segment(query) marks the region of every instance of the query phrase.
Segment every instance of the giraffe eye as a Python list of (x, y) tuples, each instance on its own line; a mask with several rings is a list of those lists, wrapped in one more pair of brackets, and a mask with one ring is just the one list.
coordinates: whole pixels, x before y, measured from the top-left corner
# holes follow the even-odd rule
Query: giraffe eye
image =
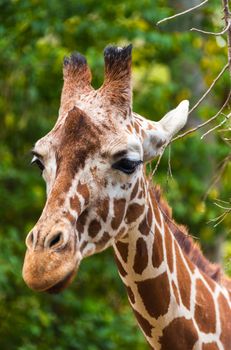
[(41, 171), (42, 173), (44, 169), (44, 166), (40, 159), (34, 156), (31, 162), (31, 164), (36, 164), (39, 168)]
[(112, 165), (112, 168), (119, 170), (127, 174), (132, 174), (136, 169), (142, 162), (141, 160), (137, 161), (131, 160), (127, 158), (123, 158), (121, 159)]

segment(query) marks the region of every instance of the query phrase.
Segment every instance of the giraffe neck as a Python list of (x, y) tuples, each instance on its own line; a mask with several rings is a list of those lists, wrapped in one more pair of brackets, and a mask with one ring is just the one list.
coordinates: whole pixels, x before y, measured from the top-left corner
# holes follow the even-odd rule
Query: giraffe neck
[(129, 232), (127, 236), (115, 243), (114, 250), (119, 273), (126, 287), (129, 301), (139, 324), (148, 342), (152, 348), (165, 350), (172, 349), (178, 350), (200, 349), (204, 350), (215, 349), (228, 350), (231, 343), (231, 304), (227, 290), (204, 273), (193, 263), (182, 249), (171, 229), (170, 223), (166, 219), (158, 204), (153, 191), (147, 190), (147, 209), (136, 230)]

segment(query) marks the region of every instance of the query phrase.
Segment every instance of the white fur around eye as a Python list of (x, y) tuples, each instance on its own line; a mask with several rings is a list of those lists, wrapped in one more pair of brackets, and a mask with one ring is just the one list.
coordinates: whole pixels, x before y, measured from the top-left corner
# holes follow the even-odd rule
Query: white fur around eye
[(128, 152), (126, 156), (126, 158), (132, 161), (136, 161), (139, 162), (137, 161), (142, 161), (140, 153), (134, 152)]

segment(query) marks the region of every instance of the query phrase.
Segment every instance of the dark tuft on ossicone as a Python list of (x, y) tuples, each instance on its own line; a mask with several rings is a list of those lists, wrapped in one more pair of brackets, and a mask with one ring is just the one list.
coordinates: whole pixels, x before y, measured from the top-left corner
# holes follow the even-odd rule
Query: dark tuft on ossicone
[(77, 52), (75, 52), (71, 54), (70, 57), (65, 57), (63, 63), (65, 67), (69, 65), (74, 67), (86, 65), (87, 63), (86, 58), (84, 56)]
[(131, 79), (132, 49), (132, 44), (122, 48), (110, 45), (106, 47), (104, 51), (105, 71), (105, 78), (103, 87), (107, 92), (108, 100), (112, 104), (116, 104), (116, 106), (121, 108), (125, 114), (125, 116), (129, 113), (131, 105), (131, 97), (132, 93), (131, 84)]
[(105, 60), (109, 65), (110, 63), (111, 62), (116, 62), (120, 61), (123, 62), (128, 60), (131, 59), (132, 48), (132, 44), (129, 45), (121, 48), (116, 46), (110, 45), (105, 48), (104, 53)]

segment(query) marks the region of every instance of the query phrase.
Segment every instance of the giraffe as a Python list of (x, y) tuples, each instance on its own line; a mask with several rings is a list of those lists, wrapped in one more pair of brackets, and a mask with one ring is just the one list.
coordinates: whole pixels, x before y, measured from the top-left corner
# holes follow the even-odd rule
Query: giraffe
[(132, 45), (123, 48), (109, 46), (104, 50), (105, 74), (103, 85), (96, 91), (91, 85), (91, 72), (83, 55), (74, 54), (64, 60), (63, 71), (64, 81), (58, 118), (54, 128), (36, 143), (32, 151), (33, 157), (32, 162), (38, 165), (46, 182), (47, 200), (39, 220), (26, 238), (27, 249), (23, 267), (23, 277), (27, 285), (34, 290), (52, 293), (59, 292), (71, 283), (83, 258), (100, 252), (112, 245), (119, 274), (127, 290), (128, 298), (139, 325), (150, 347), (156, 350), (198, 350), (231, 350), (231, 283), (218, 266), (210, 263), (203, 255), (200, 249), (190, 237), (185, 227), (179, 225), (173, 220), (171, 210), (161, 194), (160, 189), (151, 184), (145, 173), (145, 163), (158, 156), (171, 139), (186, 123), (188, 114), (188, 101), (183, 101), (173, 110), (169, 112), (158, 122), (147, 120), (132, 111), (131, 65)]

